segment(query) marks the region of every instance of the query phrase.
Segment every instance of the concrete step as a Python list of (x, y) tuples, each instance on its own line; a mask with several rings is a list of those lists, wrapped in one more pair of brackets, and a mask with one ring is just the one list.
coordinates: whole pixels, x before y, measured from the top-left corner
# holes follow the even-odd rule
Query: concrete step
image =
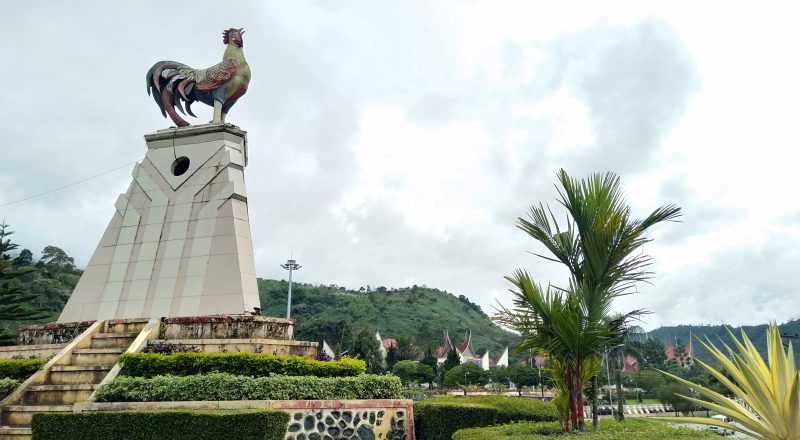
[(87, 400), (98, 386), (94, 384), (75, 384), (73, 385), (37, 385), (29, 386), (25, 391), (23, 402), (27, 405), (59, 405), (72, 404)]
[(12, 427), (29, 427), (33, 413), (42, 412), (65, 412), (63, 413), (73, 412), (73, 405), (9, 405), (2, 408), (2, 419), (0, 423)]
[(66, 385), (89, 384), (97, 384), (101, 382), (113, 367), (113, 365), (96, 365), (92, 366), (52, 366), (47, 382), (51, 385)]
[(91, 348), (128, 348), (138, 335), (138, 333), (132, 332), (121, 332), (119, 333), (101, 333), (92, 336)]
[(71, 364), (76, 366), (83, 365), (112, 365), (116, 363), (119, 355), (126, 351), (124, 348), (91, 348), (87, 349), (75, 349), (72, 354), (72, 360)]
[(138, 334), (146, 325), (149, 321), (149, 319), (140, 319), (117, 319), (108, 321), (106, 332), (109, 333), (127, 333), (134, 332)]
[(0, 427), (0, 440), (30, 440), (32, 437), (32, 433), (31, 428), (27, 427)]

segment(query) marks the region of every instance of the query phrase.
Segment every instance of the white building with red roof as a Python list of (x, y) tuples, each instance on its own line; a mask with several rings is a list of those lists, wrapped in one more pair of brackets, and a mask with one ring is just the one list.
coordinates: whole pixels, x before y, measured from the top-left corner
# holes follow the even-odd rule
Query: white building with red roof
[(508, 347), (505, 348), (501, 355), (494, 359), (489, 358), (489, 353), (487, 350), (482, 356), (478, 356), (472, 346), (471, 339), (471, 332), (469, 329), (465, 334), (463, 342), (456, 346), (451, 340), (448, 331), (444, 331), (441, 345), (437, 348), (436, 353), (437, 360), (439, 364), (444, 363), (450, 350), (455, 349), (462, 364), (467, 363), (472, 363), (481, 367), (482, 369), (487, 370), (492, 366), (508, 366)]

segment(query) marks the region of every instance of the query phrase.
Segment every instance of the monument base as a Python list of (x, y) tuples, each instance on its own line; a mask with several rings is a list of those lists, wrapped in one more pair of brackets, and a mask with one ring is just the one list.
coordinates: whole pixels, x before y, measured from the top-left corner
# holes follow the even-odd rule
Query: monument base
[(58, 320), (64, 322), (133, 318), (258, 314), (260, 305), (251, 238), (244, 175), (247, 158), (246, 132), (231, 125), (208, 124), (199, 126), (162, 130), (146, 135), (147, 151), (145, 157), (133, 170), (133, 180), (126, 193), (119, 196), (112, 218), (81, 278)]

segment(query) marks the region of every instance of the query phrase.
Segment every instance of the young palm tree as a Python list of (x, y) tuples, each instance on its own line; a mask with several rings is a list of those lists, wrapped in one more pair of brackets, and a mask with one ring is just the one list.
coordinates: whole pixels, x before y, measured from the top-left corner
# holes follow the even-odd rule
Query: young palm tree
[(594, 174), (584, 181), (571, 178), (562, 169), (559, 173), (558, 202), (566, 209), (568, 216), (565, 225), (559, 225), (550, 207), (542, 204), (530, 208), (527, 219), (519, 217), (517, 227), (545, 246), (551, 255), (535, 255), (567, 266), (571, 276), (567, 287), (543, 287), (533, 282), (527, 271), (519, 270), (507, 278), (515, 287), (512, 309), (498, 306), (496, 321), (521, 333), (518, 350), (537, 349), (560, 361), (568, 400), (571, 430), (583, 429), (583, 408), (581, 395), (587, 363), (597, 365), (602, 346), (617, 335), (630, 319), (641, 311), (626, 313), (615, 319), (607, 320), (613, 299), (628, 292), (635, 283), (648, 280), (652, 274), (646, 270), (651, 262), (650, 256), (636, 252), (649, 240), (645, 233), (657, 223), (678, 218), (681, 209), (671, 204), (660, 207), (642, 220), (631, 219), (629, 207), (622, 194), (619, 178), (614, 173)]

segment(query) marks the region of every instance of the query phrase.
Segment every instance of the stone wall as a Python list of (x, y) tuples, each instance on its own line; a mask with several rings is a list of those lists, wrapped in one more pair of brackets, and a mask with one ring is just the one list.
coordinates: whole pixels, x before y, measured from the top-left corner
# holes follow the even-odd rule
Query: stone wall
[(156, 344), (161, 343), (177, 344), (196, 349), (200, 352), (209, 353), (235, 353), (240, 352), (261, 353), (273, 355), (283, 355), (298, 356), (313, 359), (317, 357), (318, 346), (316, 342), (302, 341), (292, 341), (268, 339), (174, 339), (170, 340), (157, 340), (151, 341)]
[(61, 343), (59, 344), (25, 345), (26, 346), (6, 346), (0, 347), (0, 359), (49, 359), (62, 350), (68, 343)]
[(289, 413), (290, 417), (285, 436), (285, 440), (332, 440), (336, 439), (359, 440), (415, 440), (413, 417), (412, 400), (377, 399), (375, 400), (307, 400), (285, 401), (215, 401), (193, 402), (121, 402), (105, 403), (89, 402), (76, 404), (74, 411), (164, 410), (186, 409), (204, 410), (276, 409)]
[(19, 327), (19, 331), (18, 344), (24, 346), (33, 345), (56, 344), (67, 344), (92, 325), (96, 321), (81, 321), (83, 322), (56, 323), (25, 325)]
[(215, 316), (162, 318), (159, 339), (264, 339), (293, 340), (293, 334), (294, 320), (261, 316), (239, 315), (221, 315)]
[(383, 439), (390, 440), (409, 440), (406, 409), (388, 408), (365, 408), (363, 409), (319, 409), (302, 410), (290, 413), (292, 418), (288, 427), (285, 440), (326, 440), (330, 439), (367, 440)]

